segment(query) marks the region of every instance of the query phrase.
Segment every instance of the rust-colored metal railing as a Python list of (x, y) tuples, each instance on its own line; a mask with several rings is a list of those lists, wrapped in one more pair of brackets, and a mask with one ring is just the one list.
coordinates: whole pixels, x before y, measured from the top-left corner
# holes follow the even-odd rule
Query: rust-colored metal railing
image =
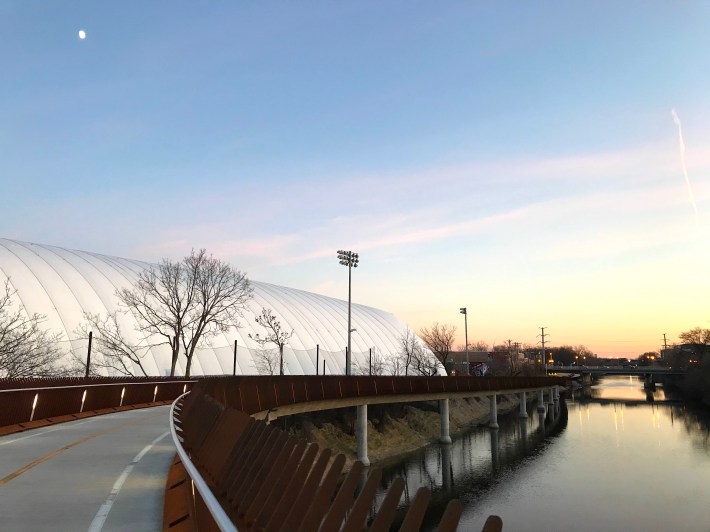
[(397, 402), (397, 396), (405, 397), (410, 401), (412, 396), (430, 397), (438, 395), (451, 397), (498, 392), (502, 393), (565, 385), (568, 379), (564, 377), (456, 377), (330, 376), (289, 376), (267, 377), (237, 376), (202, 378), (196, 385), (196, 391), (207, 394), (226, 406), (251, 414), (291, 405), (312, 402), (326, 402), (360, 398), (365, 402), (365, 398), (385, 397)]
[[(254, 416), (265, 411), (306, 403), (318, 403), (320, 407), (336, 408), (341, 404), (353, 404), (353, 398), (366, 403), (376, 398), (392, 402), (522, 391), (564, 385), (567, 379), (555, 377), (351, 377), (331, 376), (255, 377), (203, 377), (186, 398), (173, 406), (175, 439), (183, 469), (169, 478), (164, 529), (188, 528), (187, 523), (199, 530), (237, 530), (301, 531), (362, 530), (366, 523), (371, 531), (390, 530), (404, 487), (403, 481), (395, 481), (383, 499), (375, 516), (367, 523), (381, 476), (380, 469), (372, 468), (362, 485), (364, 466), (358, 460), (343, 480), (344, 455), (331, 456), (331, 451), (288, 435)], [(419, 530), (431, 495), (429, 489), (423, 488), (417, 492), (400, 526), (402, 531)], [(447, 507), (438, 528), (442, 532), (456, 530), (462, 510), (461, 504), (453, 499)], [(486, 532), (501, 531), (502, 523), (497, 516), (491, 516), (482, 529)], [(181, 487), (182, 495), (172, 490)]]
[[(345, 455), (339, 454), (333, 458), (331, 451), (303, 441), (235, 409), (226, 407), (204, 394), (193, 394), (176, 417), (182, 426), (182, 442), (176, 441), (183, 464), (191, 467), (189, 474), (194, 486), (192, 504), (182, 504), (185, 512), (192, 511), (191, 523), (198, 530), (297, 532), (362, 531), (370, 516), (382, 475), (381, 469), (371, 468), (363, 486), (362, 479), (365, 468), (361, 462), (356, 462), (344, 478)], [(402, 479), (393, 483), (368, 526), (371, 532), (390, 531), (404, 487)], [(413, 532), (420, 529), (431, 494), (428, 488), (419, 488), (400, 526), (400, 531)], [(448, 532), (455, 531), (463, 508), (457, 500), (451, 500), (444, 512), (438, 530)], [(175, 527), (185, 528), (186, 517), (174, 513), (170, 516)], [(164, 528), (172, 530), (169, 521)]]
[(13, 379), (0, 380), (0, 433), (18, 430), (55, 422), (113, 411), (122, 408), (162, 404), (171, 402), (191, 388), (195, 381), (175, 378), (129, 378), (89, 377), (91, 378)]

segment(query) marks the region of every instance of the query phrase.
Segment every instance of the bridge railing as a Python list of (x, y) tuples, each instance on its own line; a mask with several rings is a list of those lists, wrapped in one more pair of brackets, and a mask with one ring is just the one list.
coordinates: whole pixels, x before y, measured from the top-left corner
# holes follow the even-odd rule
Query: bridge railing
[(62, 378), (6, 379), (0, 380), (0, 433), (12, 432), (40, 426), (59, 421), (66, 421), (99, 413), (107, 413), (120, 409), (169, 403), (190, 389), (195, 381), (176, 378), (126, 378), (90, 377), (88, 378)]
[(453, 377), (331, 376), (295, 376), (261, 377), (248, 376), (234, 377), (203, 377), (196, 386), (196, 391), (208, 394), (226, 406), (251, 414), (279, 407), (300, 403), (381, 396), (446, 394), (452, 396), (459, 394), (541, 388), (557, 385), (563, 386), (567, 381), (567, 377)]
[[(328, 531), (361, 531), (370, 517), (382, 476), (381, 469), (372, 468), (363, 480), (365, 468), (361, 462), (355, 462), (343, 480), (345, 455), (332, 456), (331, 451), (300, 439), (234, 408), (226, 407), (205, 393), (192, 393), (183, 401), (179, 401), (173, 406), (173, 434), (180, 458), (195, 489), (186, 491), (192, 500), (183, 507), (192, 511), (191, 522), (199, 530), (273, 530), (309, 532), (313, 530)], [(390, 530), (405, 486), (400, 478), (391, 485), (368, 529), (373, 532)], [(399, 528), (403, 532), (414, 532), (420, 529), (431, 494), (429, 489), (421, 488), (416, 493)], [(448, 532), (456, 530), (463, 506), (456, 500), (451, 500), (441, 519), (438, 530)], [(170, 516), (175, 527), (183, 526), (187, 517), (178, 513)], [(168, 521), (163, 528), (170, 530), (173, 525)]]
[[(419, 396), (424, 400), (436, 394), (450, 395), (546, 388), (564, 384), (567, 379), (559, 377), (366, 377), (308, 376), (252, 377), (202, 377), (189, 395), (174, 405), (174, 437), (186, 476), (173, 482), (173, 486), (183, 486), (188, 503), (181, 506), (190, 516), (173, 511), (164, 524), (167, 530), (191, 517), (198, 529), (307, 531), (314, 530), (362, 530), (373, 507), (382, 473), (378, 468), (371, 468), (365, 481), (362, 477), (366, 467), (358, 460), (340, 485), (345, 459), (343, 455), (332, 456), (331, 451), (298, 439), (250, 415), (274, 408), (306, 402), (330, 401), (334, 409), (340, 400), (389, 396), (395, 401), (406, 396), (410, 401)], [(390, 529), (405, 486), (400, 478), (392, 484), (368, 529), (374, 531)], [(421, 488), (411, 502), (399, 530), (419, 530), (432, 494), (428, 488)], [(455, 531), (462, 511), (460, 503), (454, 499), (448, 505), (441, 519), (438, 530)], [(499, 530), (495, 516), (491, 516), (491, 524), (483, 530)]]

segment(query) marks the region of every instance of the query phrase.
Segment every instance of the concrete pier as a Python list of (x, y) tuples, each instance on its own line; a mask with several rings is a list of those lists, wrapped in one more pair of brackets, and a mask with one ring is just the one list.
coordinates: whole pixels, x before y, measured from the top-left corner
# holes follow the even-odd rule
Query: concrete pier
[(492, 429), (498, 429), (499, 427), (497, 420), (497, 397), (494, 393), (492, 396), (489, 396), (490, 411), (489, 418), (489, 427)]
[(539, 389), (538, 391), (537, 408), (538, 413), (544, 413), (546, 410), (544, 397), (544, 393), (543, 389)]
[(367, 450), (368, 445), (367, 441), (367, 404), (357, 406), (356, 434), (357, 452), (357, 459), (362, 462), (364, 466), (369, 466), (370, 462), (368, 457)]
[(441, 443), (448, 444), (453, 443), (450, 436), (449, 419), (449, 399), (443, 399), (439, 401), (440, 423), (440, 436), (439, 440)]
[(519, 415), (520, 418), (527, 418), (528, 416), (527, 412), (526, 391), (525, 393), (524, 391), (519, 393), (519, 400), (520, 404)]
[(557, 405), (554, 400), (554, 388), (548, 388), (548, 411), (551, 419), (555, 419), (557, 412)]

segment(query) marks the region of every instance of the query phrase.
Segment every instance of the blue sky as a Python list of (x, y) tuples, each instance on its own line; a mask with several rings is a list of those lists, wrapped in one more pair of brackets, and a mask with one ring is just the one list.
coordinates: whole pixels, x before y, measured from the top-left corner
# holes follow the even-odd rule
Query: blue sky
[[(347, 274), (334, 257), (338, 248), (358, 250), (362, 263), (354, 275), (353, 300), (394, 312), (416, 329), (437, 322), (457, 325), (463, 343), (462, 305), (470, 308), (469, 339), (493, 343), (510, 339), (535, 345), (540, 326), (547, 326), (552, 344), (583, 344), (599, 354), (624, 356), (658, 349), (664, 332), (670, 339), (695, 326), (710, 327), (710, 103), (710, 4), (697, 2), (576, 2), (554, 3), (476, 2), (36, 2), (0, 1), (0, 182), (3, 193), (0, 226), (4, 237), (140, 259), (178, 258), (202, 246), (260, 280), (346, 298)], [(684, 178), (678, 130), (671, 113), (674, 108), (681, 122), (688, 179)]]

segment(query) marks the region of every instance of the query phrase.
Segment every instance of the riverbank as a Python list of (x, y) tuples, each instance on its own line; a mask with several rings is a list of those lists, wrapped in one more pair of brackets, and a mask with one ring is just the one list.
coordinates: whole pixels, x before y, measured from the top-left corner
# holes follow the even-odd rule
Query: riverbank
[[(402, 404), (372, 405), (368, 406), (368, 456), (372, 464), (380, 464), (430, 444), (439, 440), (440, 424), (437, 401)], [(285, 430), (317, 444), (322, 448), (330, 448), (335, 454), (344, 453), (348, 470), (357, 458), (355, 436), (355, 409), (351, 408), (318, 412), (294, 416), (281, 420)], [(454, 435), (465, 431), (476, 425), (487, 423), (489, 415), (489, 398), (450, 399), (449, 407), (450, 435)], [(502, 415), (517, 408), (519, 404), (517, 394), (499, 395), (498, 413)]]

